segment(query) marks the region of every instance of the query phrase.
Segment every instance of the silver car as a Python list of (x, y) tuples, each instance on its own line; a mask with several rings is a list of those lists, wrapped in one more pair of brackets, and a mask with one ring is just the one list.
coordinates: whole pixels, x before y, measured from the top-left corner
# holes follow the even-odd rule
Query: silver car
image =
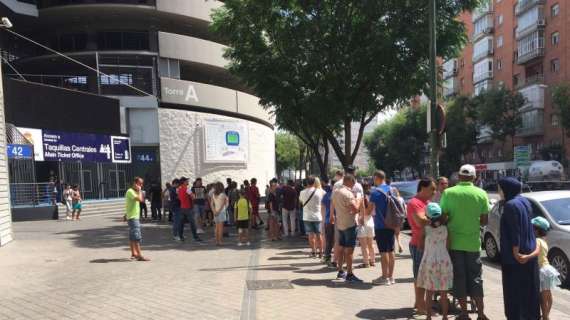
[[(549, 250), (548, 257), (550, 262), (560, 273), (563, 284), (570, 285), (570, 280), (568, 277), (570, 249), (570, 191), (544, 191), (540, 192), (524, 193), (521, 195), (530, 200), (533, 210), (534, 217), (541, 216), (547, 219), (551, 225), (551, 229), (547, 236), (547, 241), (549, 245)], [(497, 202), (493, 207), (489, 215), (489, 221), (487, 226), (482, 229), (482, 244), (489, 259), (498, 261), (500, 253), (500, 219), (503, 212), (503, 207), (502, 202)]]

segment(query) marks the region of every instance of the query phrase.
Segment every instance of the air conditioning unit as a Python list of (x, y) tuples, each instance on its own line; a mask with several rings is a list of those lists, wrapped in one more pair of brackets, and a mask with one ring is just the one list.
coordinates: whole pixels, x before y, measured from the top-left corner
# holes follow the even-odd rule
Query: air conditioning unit
[(540, 26), (545, 26), (546, 24), (546, 20), (544, 19), (540, 19), (537, 21), (537, 25)]
[(492, 33), (493, 31), (493, 27), (488, 27), (484, 29), (484, 33)]

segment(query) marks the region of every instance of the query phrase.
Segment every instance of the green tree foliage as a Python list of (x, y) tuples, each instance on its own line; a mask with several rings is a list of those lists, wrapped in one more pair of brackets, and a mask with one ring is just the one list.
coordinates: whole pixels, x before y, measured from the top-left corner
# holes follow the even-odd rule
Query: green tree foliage
[(479, 124), (490, 127), (491, 133), (491, 138), (504, 144), (508, 137), (513, 139), (518, 129), (522, 128), (522, 116), (521, 109), (526, 103), (524, 96), (518, 92), (502, 88), (495, 88), (483, 91), (473, 99), (473, 103), (477, 111)]
[(566, 131), (566, 135), (570, 137), (570, 85), (567, 83), (565, 83), (555, 87), (552, 92), (553, 103), (556, 108), (556, 111), (560, 118), (560, 122), (562, 126)]
[(298, 139), (293, 134), (278, 132), (275, 139), (276, 161), (277, 173), (280, 175), (282, 171), (289, 169), (294, 169), (299, 161), (300, 153), (300, 147)]
[(461, 157), (472, 151), (477, 143), (478, 128), (477, 123), (477, 111), (471, 98), (466, 96), (459, 96), (449, 103), (446, 107), (446, 134), (447, 144), (440, 158), (441, 174), (449, 176), (457, 170), (461, 164)]
[[(378, 112), (390, 106), (397, 105), (423, 90), (428, 82), (429, 38), (425, 32), (428, 28), (428, 6), (425, 0), (399, 0), (381, 1), (359, 0), (320, 0), (316, 1), (296, 0), (281, 1), (259, 0), (227, 0), (214, 15), (212, 29), (228, 47), (225, 55), (230, 61), (229, 70), (245, 82), (256, 94), (265, 108), (273, 110), (278, 125), (283, 125), (293, 117), (298, 117), (304, 126), (318, 130), (321, 136), (327, 139), (344, 166), (353, 163), (366, 126)], [(456, 55), (466, 41), (465, 26), (455, 18), (462, 11), (472, 9), (478, 4), (477, 0), (437, 1), (438, 55), (445, 59)], [(355, 146), (351, 146), (350, 123), (356, 120), (360, 125)], [(339, 137), (344, 128), (345, 146), (340, 146)]]
[(384, 170), (390, 177), (396, 169), (400, 171), (406, 168), (412, 168), (418, 175), (422, 170), (422, 164), (424, 144), (427, 140), (428, 136), (426, 130), (426, 106), (423, 106), (418, 110), (411, 108), (406, 108), (402, 110), (391, 119), (380, 125), (370, 134), (365, 137), (365, 145), (374, 161), (375, 167)]

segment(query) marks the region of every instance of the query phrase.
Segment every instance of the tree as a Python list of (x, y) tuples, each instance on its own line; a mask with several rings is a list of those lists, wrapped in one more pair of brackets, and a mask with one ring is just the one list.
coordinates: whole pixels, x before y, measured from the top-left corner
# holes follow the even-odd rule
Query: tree
[[(263, 0), (226, 0), (224, 6), (214, 13), (212, 29), (229, 47), (224, 56), (230, 59), (229, 70), (254, 91), (265, 108), (273, 110), (278, 119), (286, 114), (299, 117), (304, 127), (315, 129), (327, 140), (345, 167), (353, 162), (361, 143), (365, 126), (382, 110), (401, 103), (424, 89), (429, 77), (429, 39), (423, 31), (428, 29), (428, 6), (425, 0), (387, 1), (338, 0), (307, 1), (303, 0), (275, 1)], [(444, 58), (454, 56), (466, 41), (465, 26), (455, 18), (461, 12), (476, 7), (478, 0), (438, 1), (438, 55)], [(356, 142), (353, 148), (351, 124), (356, 120), (359, 124)], [(339, 142), (340, 132), (344, 132), (344, 149)]]
[(558, 115), (562, 129), (562, 144), (559, 151), (561, 163), (565, 166), (567, 166), (566, 152), (565, 147), (565, 136), (570, 136), (570, 86), (567, 82), (560, 85), (555, 87), (554, 88), (552, 94), (553, 103), (555, 107), (556, 114)]
[(370, 156), (373, 158), (375, 167), (382, 169), (390, 175), (396, 170), (400, 171), (406, 168), (411, 168), (415, 175), (419, 174), (423, 171), (422, 160), (425, 156), (424, 151), (424, 142), (427, 141), (426, 120), (427, 105), (418, 109), (410, 108), (406, 108), (400, 111), (396, 116), (377, 127), (372, 133), (365, 138), (365, 146), (368, 148)]
[(450, 175), (458, 169), (462, 161), (462, 156), (472, 151), (477, 144), (478, 127), (477, 124), (477, 111), (471, 98), (466, 96), (459, 96), (446, 106), (446, 135), (447, 143), (441, 158), (441, 170), (444, 175)]
[(566, 130), (566, 135), (570, 136), (570, 119), (570, 85), (567, 83), (565, 83), (555, 87), (552, 92), (553, 103), (556, 109), (556, 112), (560, 119), (560, 123), (562, 127)]
[(518, 129), (522, 128), (522, 115), (521, 108), (526, 104), (526, 99), (518, 92), (514, 92), (506, 88), (495, 88), (484, 91), (474, 98), (473, 102), (478, 114), (479, 124), (490, 128), (491, 132), (491, 138), (504, 144), (508, 137), (511, 137), (512, 146), (511, 151), (514, 147), (514, 137)]
[(276, 134), (275, 142), (276, 158), (276, 166), (278, 175), (280, 176), (282, 171), (289, 169), (295, 169), (298, 160), (300, 152), (300, 148), (298, 140), (295, 136), (288, 133), (280, 132)]

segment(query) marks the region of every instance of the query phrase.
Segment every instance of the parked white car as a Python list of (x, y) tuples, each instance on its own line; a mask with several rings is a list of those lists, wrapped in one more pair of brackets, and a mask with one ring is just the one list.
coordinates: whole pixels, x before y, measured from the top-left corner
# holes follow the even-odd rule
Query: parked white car
[[(544, 191), (540, 192), (523, 193), (522, 195), (530, 200), (533, 210), (533, 217), (541, 216), (547, 219), (551, 225), (551, 229), (547, 236), (547, 241), (549, 245), (549, 250), (548, 257), (550, 262), (560, 273), (562, 282), (567, 285), (570, 284), (568, 273), (570, 266), (568, 258), (570, 255), (570, 191)], [(503, 210), (503, 204), (499, 201), (493, 207), (489, 215), (489, 221), (487, 226), (482, 229), (482, 244), (489, 259), (498, 261), (500, 253), (500, 220)]]

